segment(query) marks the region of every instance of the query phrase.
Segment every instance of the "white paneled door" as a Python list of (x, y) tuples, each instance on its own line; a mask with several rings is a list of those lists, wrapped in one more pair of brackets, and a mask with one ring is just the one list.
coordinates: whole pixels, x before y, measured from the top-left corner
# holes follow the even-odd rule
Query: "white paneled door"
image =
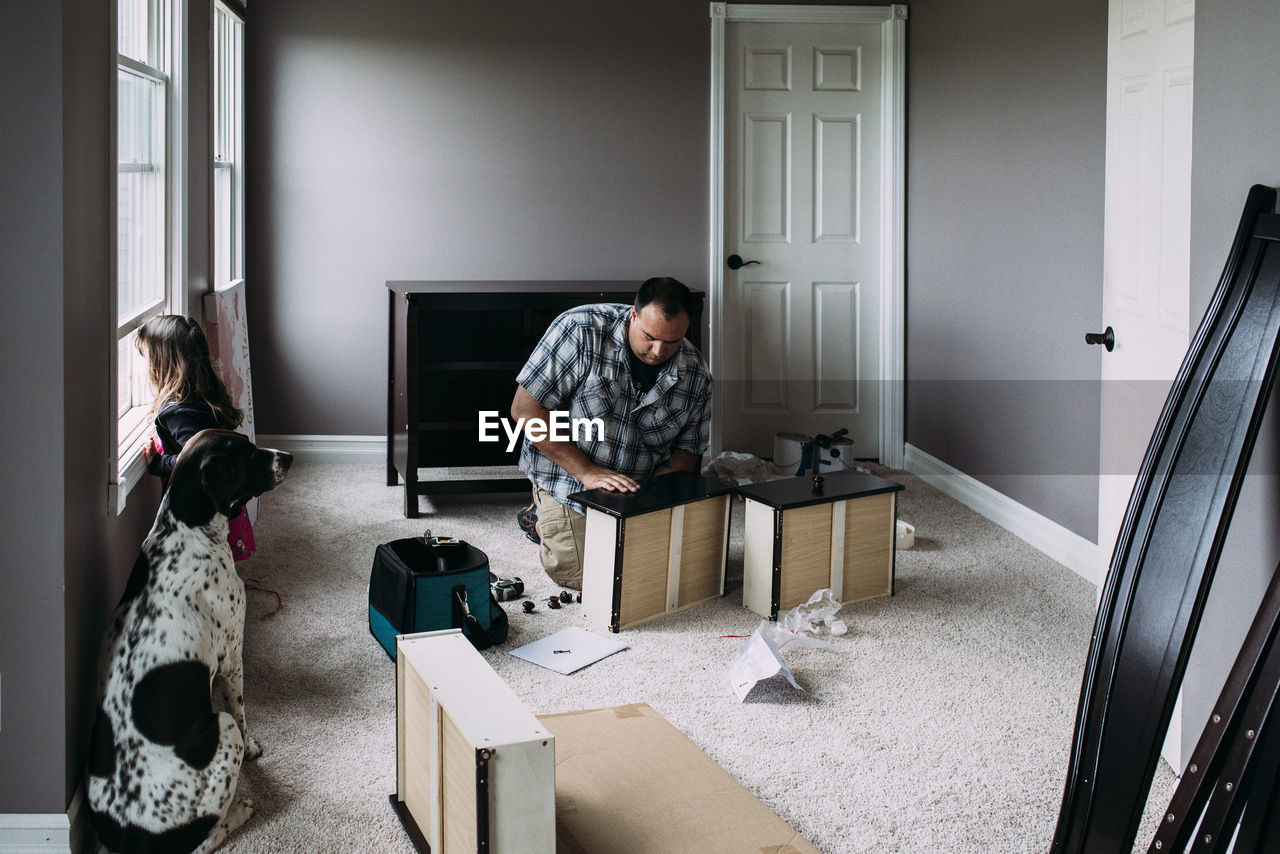
[(1102, 353), (1101, 485), (1099, 499), (1099, 545), (1105, 561), (1110, 558), (1140, 463), (1162, 406), (1189, 343), (1189, 269), (1194, 0), (1111, 0), (1109, 29), (1103, 307), (1104, 323), (1114, 329), (1114, 351)]
[[(724, 449), (771, 456), (776, 432), (827, 433), (847, 427), (858, 457), (879, 458), (880, 425), (882, 245), (884, 112), (883, 26), (877, 23), (729, 22), (724, 30), (724, 178), (721, 357), (717, 379)], [(726, 261), (735, 254), (745, 263), (736, 270)]]
[[(1104, 323), (1114, 330), (1114, 350), (1102, 354), (1099, 515), (1099, 551), (1104, 562), (1109, 562), (1141, 461), (1173, 379), (1185, 355), (1189, 341), (1189, 278), (1194, 0), (1111, 0), (1109, 9), (1103, 307)], [(1164, 755), (1177, 772), (1181, 771), (1178, 738), (1180, 712), (1176, 712)]]

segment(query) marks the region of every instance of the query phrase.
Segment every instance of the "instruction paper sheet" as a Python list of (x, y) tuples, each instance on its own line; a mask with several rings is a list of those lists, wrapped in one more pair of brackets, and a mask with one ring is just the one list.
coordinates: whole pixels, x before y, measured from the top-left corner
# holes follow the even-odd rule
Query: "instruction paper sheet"
[(569, 627), (513, 650), (509, 654), (565, 675), (569, 674), (626, 648), (628, 644), (593, 634), (580, 627)]
[(778, 647), (773, 640), (758, 627), (731, 661), (728, 671), (728, 680), (740, 702), (745, 700), (758, 683), (772, 679), (780, 674), (794, 687), (802, 691), (804, 690), (795, 680), (782, 658)]

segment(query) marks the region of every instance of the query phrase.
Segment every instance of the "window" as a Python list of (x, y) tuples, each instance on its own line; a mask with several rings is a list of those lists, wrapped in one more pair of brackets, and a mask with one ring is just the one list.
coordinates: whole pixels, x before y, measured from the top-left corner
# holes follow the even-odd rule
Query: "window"
[(219, 0), (214, 6), (214, 38), (213, 75), (214, 97), (214, 286), (219, 290), (243, 278), (244, 270), (243, 75), (243, 18)]
[(115, 371), (117, 473), (112, 502), (118, 512), (124, 507), (124, 495), (143, 473), (138, 447), (149, 425), (144, 422), (151, 394), (145, 365), (134, 344), (137, 328), (149, 317), (181, 308), (174, 303), (173, 271), (179, 264), (177, 237), (182, 232), (176, 219), (180, 140), (175, 120), (177, 93), (173, 71), (178, 66), (173, 48), (176, 29), (171, 0), (117, 0), (116, 136), (117, 186), (116, 215), (117, 247), (117, 285), (115, 295), (116, 362)]

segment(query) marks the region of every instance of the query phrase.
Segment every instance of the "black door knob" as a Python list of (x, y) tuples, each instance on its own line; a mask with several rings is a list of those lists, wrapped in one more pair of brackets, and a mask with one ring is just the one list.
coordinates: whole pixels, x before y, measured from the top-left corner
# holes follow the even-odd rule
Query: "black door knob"
[(748, 260), (744, 261), (738, 254), (731, 254), (726, 260), (726, 264), (730, 269), (735, 270), (747, 265), (757, 264), (761, 263), (757, 260)]
[(1103, 345), (1109, 353), (1114, 349), (1115, 341), (1114, 329), (1108, 325), (1103, 333), (1085, 333), (1085, 339), (1086, 343), (1092, 345)]

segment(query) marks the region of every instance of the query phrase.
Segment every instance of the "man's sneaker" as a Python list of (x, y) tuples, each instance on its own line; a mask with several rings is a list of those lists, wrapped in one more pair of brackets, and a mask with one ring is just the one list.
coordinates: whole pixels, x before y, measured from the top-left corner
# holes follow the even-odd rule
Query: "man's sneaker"
[(518, 512), (517, 517), (518, 526), (525, 534), (530, 541), (536, 544), (540, 544), (540, 537), (537, 532), (536, 528), (538, 519), (536, 504), (532, 504)]

